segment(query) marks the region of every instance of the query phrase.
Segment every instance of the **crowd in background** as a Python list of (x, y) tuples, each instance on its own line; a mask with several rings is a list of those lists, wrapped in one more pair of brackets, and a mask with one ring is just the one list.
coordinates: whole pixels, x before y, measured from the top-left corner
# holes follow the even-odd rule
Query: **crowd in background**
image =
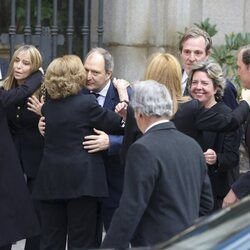
[[(22, 46), (15, 51), (8, 66), (1, 62), (0, 115), (1, 142), (0, 147), (0, 195), (2, 200), (0, 207), (0, 250), (10, 250), (13, 243), (21, 239), (26, 239), (25, 250), (64, 250), (67, 244), (68, 249), (105, 248), (126, 248), (130, 246), (151, 246), (165, 241), (193, 224), (198, 217), (207, 216), (224, 207), (232, 204), (250, 193), (250, 171), (239, 178), (239, 147), (244, 133), (247, 147), (250, 143), (249, 126), (249, 98), (244, 91), (241, 102), (237, 102), (237, 92), (233, 83), (226, 79), (219, 64), (208, 58), (212, 47), (212, 40), (206, 32), (196, 27), (187, 30), (180, 41), (179, 48), (181, 62), (174, 56), (169, 53), (155, 53), (148, 58), (144, 75), (141, 81), (130, 84), (126, 80), (113, 78), (114, 61), (112, 55), (104, 48), (92, 48), (82, 61), (77, 55), (64, 55), (53, 60), (44, 72), (41, 68), (43, 60), (38, 49), (31, 45)], [(237, 57), (238, 74), (243, 88), (250, 88), (250, 45), (240, 48)], [(244, 131), (241, 125), (245, 122)]]

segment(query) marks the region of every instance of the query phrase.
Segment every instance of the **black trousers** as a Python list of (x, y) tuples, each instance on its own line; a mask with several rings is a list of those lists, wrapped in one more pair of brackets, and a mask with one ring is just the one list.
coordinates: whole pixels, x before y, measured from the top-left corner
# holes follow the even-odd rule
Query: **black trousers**
[(42, 201), (40, 202), (41, 222), (42, 231), (41, 235), (40, 244), (40, 250), (65, 250), (66, 244), (66, 238), (68, 243), (68, 249), (71, 250), (91, 248), (95, 248), (95, 242), (97, 206), (97, 198), (84, 196), (76, 199), (60, 200)]
[(96, 239), (96, 243), (95, 247), (98, 248), (101, 246), (103, 233), (103, 229), (107, 232), (111, 223), (112, 219), (114, 213), (117, 208), (115, 207), (109, 207), (105, 206), (102, 202), (98, 202), (97, 217), (97, 224)]
[[(40, 235), (32, 237), (26, 239), (25, 246), (24, 250), (39, 250), (40, 248)], [(40, 202), (36, 200), (32, 200), (37, 216), (39, 220), (39, 222), (41, 222), (40, 217)], [(27, 186), (31, 194), (33, 191), (34, 186), (35, 182), (35, 179), (27, 177)]]

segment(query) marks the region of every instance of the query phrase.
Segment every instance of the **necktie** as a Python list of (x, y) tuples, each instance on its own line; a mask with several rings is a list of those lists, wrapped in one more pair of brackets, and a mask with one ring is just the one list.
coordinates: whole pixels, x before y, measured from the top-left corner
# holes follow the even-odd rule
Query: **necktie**
[(93, 92), (92, 93), (97, 99), (100, 95), (100, 94)]

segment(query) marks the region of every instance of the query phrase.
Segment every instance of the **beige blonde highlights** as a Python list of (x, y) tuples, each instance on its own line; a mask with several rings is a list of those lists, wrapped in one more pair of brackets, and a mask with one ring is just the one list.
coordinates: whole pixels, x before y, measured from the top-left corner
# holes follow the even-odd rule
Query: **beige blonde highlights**
[(74, 55), (65, 55), (65, 56), (54, 59), (49, 65), (46, 72), (44, 80), (45, 87), (51, 99), (61, 99), (73, 95), (78, 94), (85, 85), (86, 83), (86, 72), (84, 68), (83, 64), (81, 60), (78, 56)]
[(35, 46), (31, 45), (23, 45), (15, 51), (10, 62), (8, 70), (6, 77), (3, 82), (3, 85), (4, 89), (8, 90), (16, 86), (17, 81), (16, 80), (14, 77), (14, 68), (13, 70), (14, 63), (17, 57), (22, 53), (27, 53), (30, 59), (31, 65), (31, 71), (32, 73), (38, 70), (42, 65), (42, 57), (39, 51)]

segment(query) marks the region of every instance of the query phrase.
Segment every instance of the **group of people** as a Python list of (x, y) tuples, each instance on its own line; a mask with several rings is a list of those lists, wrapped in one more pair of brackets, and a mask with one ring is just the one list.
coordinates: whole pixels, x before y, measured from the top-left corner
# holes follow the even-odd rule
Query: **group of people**
[[(134, 83), (132, 87), (124, 80), (112, 78), (114, 63), (112, 56), (106, 49), (100, 48), (91, 49), (83, 61), (76, 55), (67, 55), (56, 58), (49, 65), (44, 76), (41, 71), (42, 59), (38, 50), (33, 45), (25, 45), (16, 50), (9, 65), (9, 69), (0, 89), (0, 113), (1, 135), (0, 155), (1, 159), (0, 192), (3, 198), (0, 208), (0, 250), (9, 250), (13, 242), (26, 238), (25, 250), (64, 250), (67, 243), (68, 249), (105, 248), (126, 248), (130, 246), (148, 246), (163, 242), (194, 223), (198, 217), (209, 215), (214, 211), (231, 204), (250, 193), (250, 171), (239, 179), (239, 147), (242, 133), (240, 126), (248, 117), (250, 101), (246, 97), (238, 104), (234, 85), (224, 78), (221, 66), (208, 59), (212, 43), (211, 39), (207, 33), (195, 27), (187, 30), (179, 45), (182, 68), (176, 57), (168, 53), (155, 53), (148, 59), (143, 81)], [(250, 45), (240, 49), (238, 56), (238, 73), (244, 88), (250, 88)], [(248, 146), (249, 130), (246, 125), (246, 138)], [(103, 240), (103, 227), (107, 233)]]

